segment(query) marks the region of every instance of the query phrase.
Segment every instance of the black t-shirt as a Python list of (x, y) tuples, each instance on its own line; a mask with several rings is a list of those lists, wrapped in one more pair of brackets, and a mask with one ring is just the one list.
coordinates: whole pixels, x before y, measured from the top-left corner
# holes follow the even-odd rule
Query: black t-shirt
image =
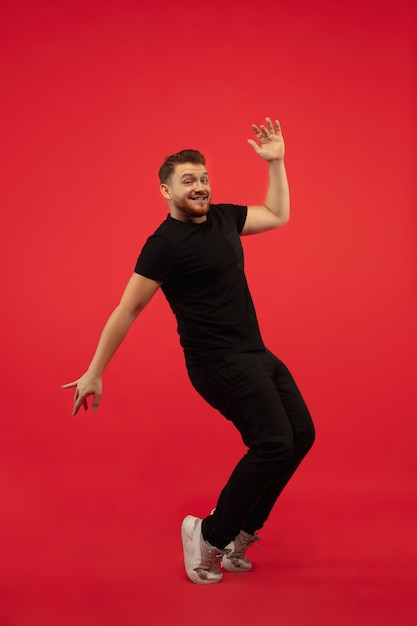
[(242, 230), (246, 219), (247, 207), (228, 204), (210, 206), (206, 222), (196, 223), (179, 221), (169, 216), (146, 242), (136, 263), (135, 272), (151, 279), (162, 282), (161, 288), (177, 320), (180, 339), (188, 365), (199, 364), (230, 353), (264, 349), (253, 304), (244, 273), (244, 258), (239, 234)]

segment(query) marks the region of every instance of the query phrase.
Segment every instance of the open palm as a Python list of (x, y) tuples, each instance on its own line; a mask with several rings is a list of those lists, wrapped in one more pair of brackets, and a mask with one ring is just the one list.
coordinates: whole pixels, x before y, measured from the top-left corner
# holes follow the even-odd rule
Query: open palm
[(259, 143), (252, 139), (248, 139), (248, 143), (252, 146), (256, 153), (262, 158), (267, 161), (281, 160), (284, 158), (285, 150), (285, 146), (279, 122), (275, 119), (275, 127), (270, 118), (266, 118), (266, 126), (262, 125), (258, 126), (253, 123), (252, 128), (257, 138)]

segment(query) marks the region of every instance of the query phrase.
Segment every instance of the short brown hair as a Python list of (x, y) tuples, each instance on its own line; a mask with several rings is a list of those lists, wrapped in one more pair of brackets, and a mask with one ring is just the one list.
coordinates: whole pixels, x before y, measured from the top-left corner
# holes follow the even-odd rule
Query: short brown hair
[(205, 165), (206, 161), (204, 156), (199, 151), (190, 149), (186, 149), (165, 158), (163, 163), (159, 170), (159, 178), (161, 183), (166, 183), (166, 182), (174, 171), (176, 165), (182, 163), (189, 163)]

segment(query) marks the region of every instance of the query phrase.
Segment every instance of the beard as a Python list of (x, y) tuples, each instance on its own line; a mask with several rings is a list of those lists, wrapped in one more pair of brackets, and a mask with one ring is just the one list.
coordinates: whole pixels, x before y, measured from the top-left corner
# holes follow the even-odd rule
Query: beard
[(205, 196), (207, 197), (195, 199), (185, 198), (173, 198), (174, 204), (178, 211), (179, 211), (188, 217), (195, 218), (204, 217), (208, 213), (210, 206), (210, 196)]

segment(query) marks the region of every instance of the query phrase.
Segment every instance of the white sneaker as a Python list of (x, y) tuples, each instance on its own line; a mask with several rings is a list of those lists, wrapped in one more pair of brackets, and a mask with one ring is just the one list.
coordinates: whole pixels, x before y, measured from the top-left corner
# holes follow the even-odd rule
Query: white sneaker
[(213, 546), (203, 539), (201, 529), (202, 519), (189, 515), (182, 521), (181, 532), (184, 554), (185, 569), (188, 576), (192, 581), (198, 584), (208, 584), (217, 583), (222, 581), (223, 575), (217, 566), (223, 557), (227, 554), (227, 550), (221, 550)]
[(256, 534), (252, 535), (244, 531), (240, 531), (240, 533), (236, 536), (235, 540), (229, 543), (226, 547), (230, 552), (222, 557), (222, 564), (223, 568), (230, 572), (237, 573), (244, 573), (250, 571), (252, 564), (245, 556), (246, 550), (253, 544), (261, 538)]

